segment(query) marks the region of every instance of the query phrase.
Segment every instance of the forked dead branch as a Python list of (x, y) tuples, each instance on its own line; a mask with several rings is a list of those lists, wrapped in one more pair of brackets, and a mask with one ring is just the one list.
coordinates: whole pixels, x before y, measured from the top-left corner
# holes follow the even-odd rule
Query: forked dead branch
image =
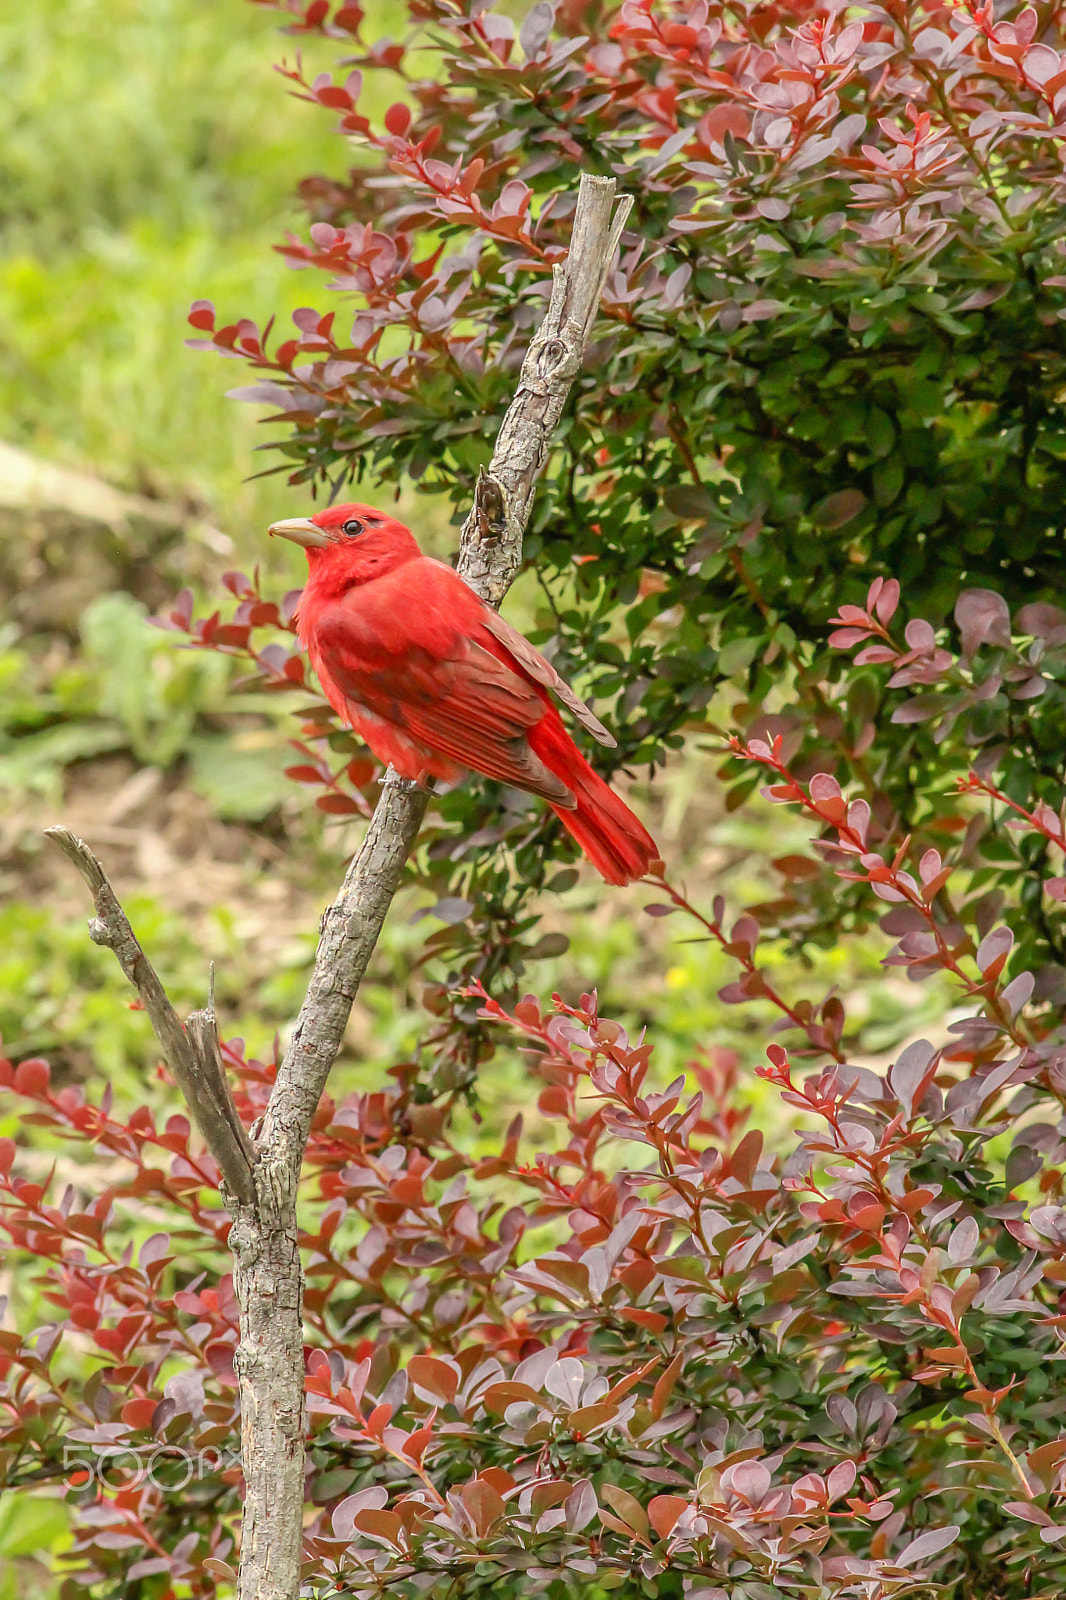
[[(304, 1359), (296, 1191), (311, 1122), (342, 1041), (353, 1003), (426, 810), (428, 794), (390, 770), (368, 829), (336, 899), (325, 914), (310, 984), (254, 1145), (241, 1125), (220, 1064), (213, 1007), (197, 1013), (182, 1026), (91, 849), (63, 827), (47, 831), (78, 868), (94, 895), (96, 915), (89, 931), (94, 941), (112, 948), (145, 1005), (163, 1053), (223, 1174), (223, 1192), (234, 1218), (230, 1236), (241, 1336), (236, 1362), (240, 1383), (245, 1497), (239, 1600), (293, 1600), (299, 1594), (304, 1483)], [(569, 255), (555, 267), (549, 307), (524, 359), (516, 394), (500, 428), (489, 467), (480, 477), (461, 537), (458, 571), (481, 598), (497, 609), (518, 571), (536, 482), (544, 467), (556, 426), (579, 371), (606, 277), (632, 204), (625, 196), (616, 203), (614, 179), (581, 177)]]

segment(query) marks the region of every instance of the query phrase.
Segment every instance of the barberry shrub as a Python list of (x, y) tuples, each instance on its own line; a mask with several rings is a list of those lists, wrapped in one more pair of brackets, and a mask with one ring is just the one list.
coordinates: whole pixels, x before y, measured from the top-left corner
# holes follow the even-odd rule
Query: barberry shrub
[[(955, 1016), (940, 1041), (912, 1040), (889, 1062), (856, 1058), (858, 1035), (839, 997), (782, 997), (753, 916), (695, 904), (664, 879), (647, 912), (677, 916), (719, 942), (737, 966), (725, 1003), (769, 1005), (779, 1014), (758, 1073), (781, 1099), (769, 1143), (755, 1126), (736, 1057), (710, 1042), (672, 1083), (657, 1073), (653, 1041), (600, 1014), (596, 994), (503, 1004), (478, 983), (465, 992), (486, 1026), (521, 1045), (537, 1100), (531, 1129), (517, 1116), (492, 1152), (472, 1155), (448, 1100), (427, 1101), (410, 1066), (385, 1089), (322, 1102), (308, 1150), (303, 1198), (309, 1431), (306, 1578), (315, 1593), (355, 1595), (636, 1593), (707, 1600), (886, 1600), (897, 1594), (1055, 1595), (1066, 1582), (1066, 1453), (1060, 1376), (1066, 1261), (1062, 1120), (1066, 1066), (1060, 1016), (1025, 969), (1008, 976), (1013, 934), (990, 908), (964, 834), (978, 795), (1016, 839), (1066, 854), (1064, 812), (1017, 802), (971, 768), (957, 773), (953, 848), (874, 844), (872, 806), (826, 772), (799, 778), (777, 739), (734, 739), (733, 759), (758, 775), (768, 799), (801, 815), (830, 871), (881, 912), (885, 963), (918, 984), (934, 976), (956, 986)], [(11, 1486), (60, 1479), (77, 1511), (70, 1592), (210, 1595), (232, 1578), (240, 1480), (233, 1354), (238, 1333), (214, 1166), (180, 1116), (161, 1122), (144, 1106), (124, 1119), (70, 1087), (52, 1090), (45, 1061), (0, 1064), (0, 1082), (26, 1106), (25, 1122), (107, 1160), (107, 1188), (40, 1175), (34, 1153), (0, 1143), (0, 1220), (17, 1283), (31, 1278), (55, 1320), (0, 1335), (0, 1461)], [(880, 670), (904, 673), (930, 652), (892, 631), (893, 587), (877, 582), (849, 630), (875, 636)], [(276, 1064), (248, 1059), (236, 1039), (223, 1048), (247, 1123), (263, 1111)], [(144, 1239), (146, 1205), (161, 1229)]]

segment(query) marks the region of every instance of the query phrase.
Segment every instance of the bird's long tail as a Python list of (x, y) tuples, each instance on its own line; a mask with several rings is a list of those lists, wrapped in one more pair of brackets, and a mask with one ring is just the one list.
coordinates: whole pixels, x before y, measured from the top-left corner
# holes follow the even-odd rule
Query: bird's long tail
[(546, 717), (530, 736), (530, 743), (547, 766), (564, 781), (576, 798), (576, 808), (550, 807), (606, 882), (620, 887), (645, 875), (661, 857), (655, 841), (623, 800), (605, 783), (584, 758), (560, 723)]

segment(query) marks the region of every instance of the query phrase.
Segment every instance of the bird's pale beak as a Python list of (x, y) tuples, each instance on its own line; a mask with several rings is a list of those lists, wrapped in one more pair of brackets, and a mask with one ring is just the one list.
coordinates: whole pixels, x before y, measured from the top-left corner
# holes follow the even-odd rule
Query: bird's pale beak
[(334, 541), (308, 518), (296, 518), (277, 522), (271, 525), (268, 530), (269, 535), (282, 537), (307, 548), (321, 548), (331, 545)]

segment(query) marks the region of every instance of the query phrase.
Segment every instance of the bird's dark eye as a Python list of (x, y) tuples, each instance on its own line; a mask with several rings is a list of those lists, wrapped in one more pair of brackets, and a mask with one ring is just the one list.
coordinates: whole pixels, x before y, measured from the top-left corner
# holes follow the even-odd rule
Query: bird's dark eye
[(342, 531), (346, 535), (355, 537), (364, 531), (364, 523), (356, 519), (347, 519), (342, 526)]

